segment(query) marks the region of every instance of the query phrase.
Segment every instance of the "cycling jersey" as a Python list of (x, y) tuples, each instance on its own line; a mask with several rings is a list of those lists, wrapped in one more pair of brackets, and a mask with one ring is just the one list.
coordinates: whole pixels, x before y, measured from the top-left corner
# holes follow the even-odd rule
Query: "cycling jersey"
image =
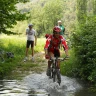
[(53, 52), (55, 48), (56, 49), (59, 50), (60, 44), (62, 44), (62, 45), (64, 49), (64, 50), (68, 50), (68, 45), (67, 47), (66, 41), (63, 36), (60, 35), (58, 38), (55, 38), (54, 35), (51, 35), (47, 38), (46, 43), (44, 47), (46, 50), (47, 48), (50, 53), (50, 51)]
[(60, 35), (64, 35), (65, 29), (63, 25), (59, 25), (59, 26), (61, 30)]
[(30, 41), (34, 41), (36, 35), (36, 31), (33, 29), (30, 30), (29, 27), (27, 30), (26, 28), (27, 40)]

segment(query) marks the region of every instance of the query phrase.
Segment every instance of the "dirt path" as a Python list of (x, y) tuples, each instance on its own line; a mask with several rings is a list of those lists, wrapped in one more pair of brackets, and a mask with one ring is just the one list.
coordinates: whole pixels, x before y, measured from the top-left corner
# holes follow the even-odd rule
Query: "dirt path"
[(18, 66), (14, 69), (13, 70), (9, 75), (4, 78), (9, 79), (22, 79), (22, 77), (26, 77), (24, 76), (34, 73), (41, 73), (45, 71), (46, 71), (47, 67), (47, 60), (45, 58), (44, 51), (37, 53), (34, 54), (34, 63), (31, 59), (31, 55), (28, 56), (29, 60), (25, 62), (24, 63), (24, 58), (22, 58), (22, 59), (19, 63), (18, 61), (16, 66)]
[[(45, 71), (47, 67), (47, 60), (45, 58), (44, 52), (43, 51), (39, 53), (37, 53), (34, 55), (34, 59), (35, 59), (33, 63), (40, 65), (39, 68), (40, 69), (43, 71)], [(35, 68), (38, 69), (38, 68), (39, 67)]]

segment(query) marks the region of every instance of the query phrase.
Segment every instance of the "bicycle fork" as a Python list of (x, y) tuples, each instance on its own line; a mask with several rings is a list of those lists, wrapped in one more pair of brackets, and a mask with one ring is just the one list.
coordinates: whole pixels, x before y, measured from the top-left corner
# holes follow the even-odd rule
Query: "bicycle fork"
[(60, 86), (61, 81), (61, 77), (60, 70), (58, 68), (56, 72), (57, 72), (57, 80), (59, 81), (57, 81)]

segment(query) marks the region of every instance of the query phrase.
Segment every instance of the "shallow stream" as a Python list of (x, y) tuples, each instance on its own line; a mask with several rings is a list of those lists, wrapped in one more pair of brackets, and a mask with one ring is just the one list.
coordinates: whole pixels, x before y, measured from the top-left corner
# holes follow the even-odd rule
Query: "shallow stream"
[(65, 76), (62, 76), (62, 81), (60, 87), (57, 82), (53, 83), (52, 79), (50, 79), (47, 77), (45, 72), (41, 74), (31, 74), (23, 78), (23, 80), (19, 81), (21, 80), (17, 81), (19, 80), (0, 80), (0, 96), (96, 96), (96, 93), (94, 93), (88, 92), (87, 87), (86, 88), (81, 84), (74, 78), (70, 78)]

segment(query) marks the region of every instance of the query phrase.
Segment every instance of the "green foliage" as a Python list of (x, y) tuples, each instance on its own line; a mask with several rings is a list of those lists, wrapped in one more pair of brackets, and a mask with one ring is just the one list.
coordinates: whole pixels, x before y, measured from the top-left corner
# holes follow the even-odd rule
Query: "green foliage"
[(92, 82), (96, 83), (96, 26), (95, 28), (96, 24), (96, 18), (95, 16), (93, 17), (88, 17), (87, 23), (80, 29), (78, 30), (77, 31), (73, 36), (74, 38), (73, 42), (74, 50), (76, 57), (78, 60), (76, 63), (78, 64), (77, 68), (79, 69), (75, 71), (77, 72), (75, 73), (79, 73), (77, 75), (83, 79), (88, 80)]
[[(54, 4), (54, 0), (49, 0), (48, 2), (48, 0), (43, 1), (45, 0), (41, 1), (40, 0), (39, 5), (37, 2), (37, 4), (32, 6), (32, 10), (30, 12), (30, 17), (28, 21), (30, 23), (31, 21), (34, 25), (34, 26), (37, 30), (38, 36), (43, 35), (41, 34), (52, 33), (52, 29), (54, 25), (57, 25), (57, 21), (63, 17), (63, 14), (64, 4), (63, 0), (57, 1), (59, 0), (55, 0), (55, 2)], [(46, 3), (44, 2), (46, 1)]]
[(67, 76), (71, 76), (74, 77), (78, 74), (73, 71), (78, 70), (77, 67), (79, 65), (75, 64), (77, 62), (77, 58), (75, 56), (73, 49), (70, 49), (69, 52), (70, 56), (68, 60), (65, 60), (63, 63), (62, 61), (60, 65), (61, 73), (62, 74)]
[(54, 25), (57, 25), (57, 22), (59, 19), (62, 20), (62, 24), (65, 26), (66, 30), (65, 32), (69, 34), (73, 31), (74, 26), (76, 19), (76, 5), (75, 7), (76, 3), (76, 0), (73, 0), (71, 3), (71, 0), (54, 0), (56, 1), (52, 0), (31, 0), (31, 2), (30, 2), (23, 4), (25, 3), (20, 3), (18, 4), (18, 8), (22, 13), (27, 12), (28, 12), (27, 16), (29, 17), (28, 20), (24, 21), (17, 22), (17, 25), (12, 27), (15, 27), (11, 29), (10, 30), (14, 32), (19, 33), (25, 34), (26, 27), (28, 26), (28, 23), (33, 23), (34, 25), (34, 29), (36, 29), (38, 37), (44, 37), (46, 33), (52, 33), (52, 29)]
[[(8, 57), (4, 56), (5, 63), (4, 61), (2, 64), (0, 60), (0, 77), (6, 76), (7, 75), (11, 73), (15, 68), (16, 71), (16, 67), (18, 72), (18, 68), (21, 67), (22, 67), (22, 71), (27, 70), (27, 72), (29, 67), (29, 69), (34, 67), (38, 65), (36, 64), (32, 64), (31, 60), (28, 64), (27, 62), (24, 66), (24, 62), (21, 61), (25, 58), (25, 53), (26, 47), (25, 49), (26, 45), (26, 37), (17, 36), (17, 35), (14, 36), (10, 35), (12, 36), (1, 35), (0, 37), (0, 41), (2, 41), (2, 43), (0, 43), (0, 49), (1, 49), (5, 52), (3, 53), (9, 52), (13, 52), (14, 54), (14, 58), (6, 58)], [(37, 46), (35, 48), (35, 53), (40, 52), (42, 52), (44, 49), (44, 43), (46, 43), (42, 41), (45, 41), (45, 38), (38, 38), (37, 41)], [(31, 55), (31, 51), (30, 49), (28, 54)], [(39, 59), (38, 63), (40, 61)]]
[[(7, 28), (11, 28), (14, 26), (11, 26), (17, 24), (16, 20), (17, 21), (21, 21), (26, 19), (26, 18), (25, 14), (21, 14), (20, 11), (17, 10), (15, 5), (20, 1), (16, 0), (0, 0), (0, 33), (11, 34), (17, 34), (13, 32), (7, 30)], [(20, 2), (22, 2), (21, 0)]]
[(54, 0), (53, 0), (49, 1), (49, 2), (45, 4), (44, 10), (45, 12), (45, 17), (47, 21), (47, 23), (46, 27), (47, 29), (49, 24), (49, 28), (51, 24), (51, 27), (57, 24), (57, 21), (63, 17), (63, 12), (64, 4), (63, 0), (60, 1), (56, 0), (55, 1), (55, 2), (54, 4)]
[(84, 24), (86, 21), (87, 9), (86, 11), (87, 7), (87, 0), (77, 0), (77, 17), (79, 24)]
[(93, 14), (96, 15), (96, 0), (93, 0)]

